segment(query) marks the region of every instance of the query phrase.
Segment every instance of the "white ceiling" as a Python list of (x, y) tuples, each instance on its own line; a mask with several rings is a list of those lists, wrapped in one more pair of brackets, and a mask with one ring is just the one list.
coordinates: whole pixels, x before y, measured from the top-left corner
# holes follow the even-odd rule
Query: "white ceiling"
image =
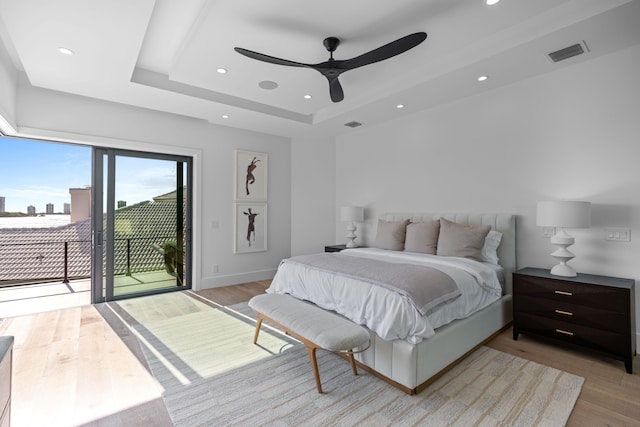
[[(503, 0), (494, 6), (486, 6), (483, 0), (326, 0), (319, 2), (284, 0), (0, 0), (0, 36), (17, 69), (24, 72), (33, 86), (198, 118), (214, 123), (288, 136), (319, 132), (335, 135), (354, 131), (343, 124), (355, 120), (367, 126), (575, 64), (640, 43), (640, 0)], [(330, 35), (342, 39), (334, 57), (347, 60), (411, 33), (425, 30), (428, 39), (417, 47), (391, 59), (347, 72), (340, 77), (346, 98), (338, 104), (330, 101), (327, 80), (315, 70), (267, 64), (243, 56), (232, 50), (235, 46), (298, 62), (319, 64), (330, 57), (321, 42)], [(547, 53), (584, 41), (589, 52), (556, 64), (548, 59)], [(275, 90), (261, 89), (257, 84), (265, 79), (279, 84)], [(58, 53), (59, 46), (74, 50), (73, 57)], [(490, 78), (481, 84), (475, 79), (484, 73)], [(225, 75), (215, 72), (220, 66), (229, 70)], [(314, 96), (309, 100), (302, 98), (306, 93)]]

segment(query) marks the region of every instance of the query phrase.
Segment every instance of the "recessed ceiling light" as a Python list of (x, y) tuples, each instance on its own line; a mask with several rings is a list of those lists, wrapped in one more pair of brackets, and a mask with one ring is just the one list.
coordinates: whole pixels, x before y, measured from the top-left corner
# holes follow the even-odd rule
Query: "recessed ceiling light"
[(74, 53), (73, 51), (67, 48), (61, 47), (59, 47), (58, 50), (61, 53), (65, 55), (73, 55)]
[(227, 69), (223, 68), (217, 68), (216, 70), (219, 74), (223, 74), (227, 73)]
[(485, 0), (485, 4), (489, 6), (491, 6), (496, 4), (501, 0)]
[(305, 96), (304, 94), (304, 99), (311, 99), (312, 97), (311, 95), (307, 94)]
[(223, 115), (222, 116), (223, 119), (228, 119), (229, 117), (230, 116), (225, 114)]
[(404, 108), (404, 104), (399, 104), (395, 107), (399, 109), (400, 109)]
[(476, 79), (480, 82), (486, 81), (488, 78), (488, 76), (484, 75), (480, 76)]
[(269, 81), (266, 80), (264, 81), (259, 82), (258, 86), (263, 89), (268, 90), (272, 90), (277, 88), (278, 86), (277, 82)]

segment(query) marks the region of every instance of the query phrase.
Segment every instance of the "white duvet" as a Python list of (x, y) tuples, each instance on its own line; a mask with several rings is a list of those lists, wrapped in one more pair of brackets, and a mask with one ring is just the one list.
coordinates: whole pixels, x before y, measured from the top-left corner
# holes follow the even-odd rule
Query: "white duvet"
[(330, 273), (324, 272), (293, 263), (281, 263), (267, 293), (287, 293), (297, 298), (310, 301), (325, 309), (332, 310), (373, 331), (384, 340), (403, 339), (415, 344), (434, 335), (435, 329), (456, 319), (464, 318), (488, 305), (501, 297), (502, 291), (499, 278), (503, 272), (499, 266), (463, 258), (438, 256), (414, 253), (390, 251), (372, 248), (357, 248), (335, 253), (335, 256), (358, 256), (378, 259), (382, 261), (419, 264), (435, 268), (449, 275), (455, 281), (461, 292), (461, 296), (452, 301), (437, 307), (432, 311), (422, 316), (405, 297), (384, 287)]

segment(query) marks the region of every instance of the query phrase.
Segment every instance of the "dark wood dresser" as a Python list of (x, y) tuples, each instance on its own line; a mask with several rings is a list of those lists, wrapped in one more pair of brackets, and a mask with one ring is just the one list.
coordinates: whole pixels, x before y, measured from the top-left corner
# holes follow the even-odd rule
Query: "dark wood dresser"
[(552, 275), (547, 269), (525, 268), (513, 273), (513, 337), (516, 341), (520, 333), (543, 338), (570, 346), (589, 349), (624, 361), (627, 373), (632, 373), (632, 363), (636, 348), (635, 321), (635, 281), (630, 279), (584, 274), (571, 278)]

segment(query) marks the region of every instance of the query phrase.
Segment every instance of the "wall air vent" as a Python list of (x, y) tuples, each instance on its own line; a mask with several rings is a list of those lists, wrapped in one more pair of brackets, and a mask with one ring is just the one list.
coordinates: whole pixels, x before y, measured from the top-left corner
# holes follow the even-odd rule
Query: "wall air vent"
[(349, 122), (344, 124), (344, 125), (351, 128), (355, 128), (360, 126), (363, 124), (356, 121), (353, 121)]
[(588, 50), (585, 43), (583, 41), (582, 43), (578, 43), (550, 53), (548, 55), (553, 62), (557, 62), (588, 52)]

